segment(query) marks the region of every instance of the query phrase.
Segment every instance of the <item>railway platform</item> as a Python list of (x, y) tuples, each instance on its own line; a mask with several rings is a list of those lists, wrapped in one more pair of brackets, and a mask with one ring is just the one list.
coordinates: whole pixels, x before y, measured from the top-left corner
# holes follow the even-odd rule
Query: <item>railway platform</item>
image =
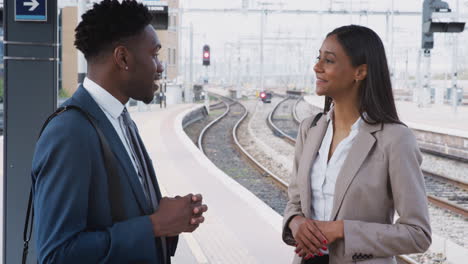
[(282, 217), (250, 192), (220, 170), (209, 160), (199, 150), (186, 135), (182, 127), (183, 116), (202, 105), (172, 105), (163, 111), (154, 106), (152, 111), (142, 112), (131, 112), (132, 117), (137, 124), (143, 139), (155, 165), (157, 176), (164, 193), (170, 196), (189, 193), (202, 193), (209, 209), (206, 215), (206, 220), (195, 233), (182, 235), (182, 247), (174, 259), (174, 263), (289, 263), (293, 257), (294, 249), (285, 245), (281, 239), (281, 225)]

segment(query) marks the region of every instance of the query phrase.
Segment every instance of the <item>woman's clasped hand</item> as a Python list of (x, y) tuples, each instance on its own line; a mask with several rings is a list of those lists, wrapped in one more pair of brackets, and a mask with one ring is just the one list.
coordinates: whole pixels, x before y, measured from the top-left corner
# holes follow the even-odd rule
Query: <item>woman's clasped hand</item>
[(323, 251), (328, 251), (328, 244), (337, 240), (343, 238), (343, 221), (319, 221), (303, 217), (298, 215), (291, 219), (290, 228), (296, 241), (296, 246), (295, 253), (307, 260), (316, 256), (323, 256)]

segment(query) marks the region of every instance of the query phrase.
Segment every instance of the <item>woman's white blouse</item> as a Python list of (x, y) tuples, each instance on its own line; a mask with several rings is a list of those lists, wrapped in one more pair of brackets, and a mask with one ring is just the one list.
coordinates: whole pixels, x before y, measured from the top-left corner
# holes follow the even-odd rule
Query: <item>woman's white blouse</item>
[(311, 175), (312, 201), (311, 205), (312, 219), (323, 221), (330, 221), (333, 203), (336, 180), (346, 158), (363, 121), (360, 117), (357, 120), (352, 126), (349, 135), (339, 143), (328, 163), (328, 156), (333, 136), (333, 114), (333, 110), (326, 115), (328, 123), (327, 130), (311, 170)]

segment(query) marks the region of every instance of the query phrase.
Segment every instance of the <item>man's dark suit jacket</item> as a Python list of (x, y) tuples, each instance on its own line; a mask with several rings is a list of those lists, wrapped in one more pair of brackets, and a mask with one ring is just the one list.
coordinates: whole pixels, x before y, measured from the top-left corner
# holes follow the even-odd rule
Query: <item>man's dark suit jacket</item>
[[(94, 117), (106, 138), (117, 160), (122, 201), (121, 208), (124, 216), (122, 221), (112, 222), (110, 204), (114, 201), (109, 201), (107, 175), (97, 132), (83, 114), (75, 110), (69, 110), (55, 117), (46, 128), (37, 143), (33, 159), (32, 170), (35, 211), (35, 236), (39, 263), (89, 264), (94, 263), (163, 263), (160, 239), (154, 236), (151, 222), (148, 216), (153, 210), (145, 198), (139, 179), (125, 148), (114, 128), (102, 110), (82, 86), (64, 105), (77, 105)], [(159, 188), (151, 160), (144, 148), (144, 153), (155, 188), (160, 198)], [(177, 238), (168, 239), (167, 254), (173, 256), (177, 243)]]

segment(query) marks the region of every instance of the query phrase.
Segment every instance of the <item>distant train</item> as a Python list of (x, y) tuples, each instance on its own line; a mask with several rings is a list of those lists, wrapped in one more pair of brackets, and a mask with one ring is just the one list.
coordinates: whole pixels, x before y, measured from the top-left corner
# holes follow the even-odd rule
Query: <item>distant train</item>
[(263, 91), (260, 93), (260, 97), (264, 104), (265, 103), (271, 103), (272, 93), (270, 92)]

